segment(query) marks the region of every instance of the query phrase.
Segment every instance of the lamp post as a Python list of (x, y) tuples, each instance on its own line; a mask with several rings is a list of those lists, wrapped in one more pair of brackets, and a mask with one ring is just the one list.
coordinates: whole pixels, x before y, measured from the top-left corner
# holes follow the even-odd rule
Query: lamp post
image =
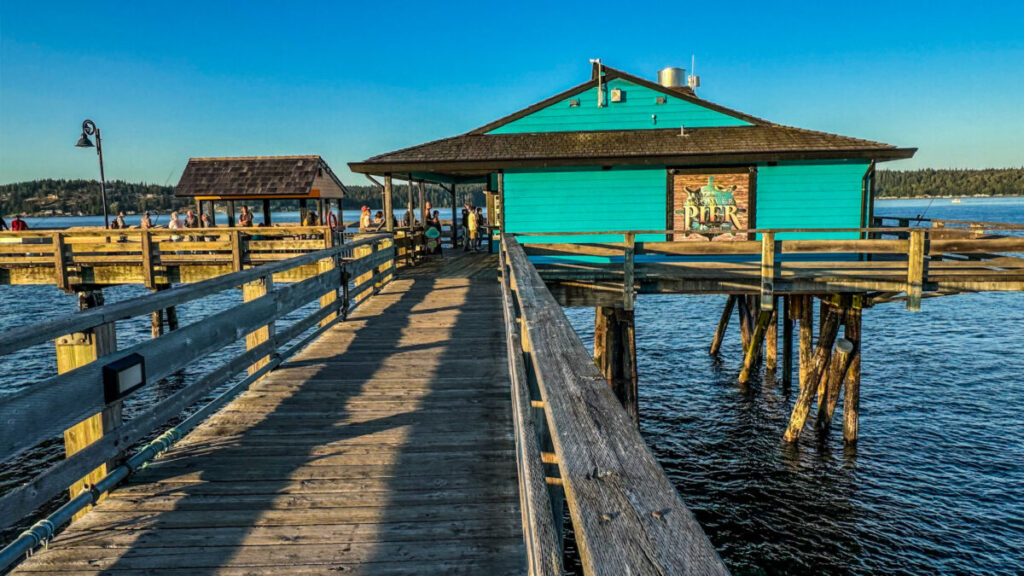
[(87, 118), (82, 125), (82, 134), (76, 146), (84, 148), (93, 147), (93, 143), (89, 139), (89, 135), (95, 134), (96, 138), (96, 142), (95, 146), (99, 159), (101, 183), (101, 198), (103, 206), (103, 211), (105, 228), (109, 228), (109, 217), (108, 208), (105, 190), (105, 181), (103, 163), (101, 137), (100, 131), (94, 122)]

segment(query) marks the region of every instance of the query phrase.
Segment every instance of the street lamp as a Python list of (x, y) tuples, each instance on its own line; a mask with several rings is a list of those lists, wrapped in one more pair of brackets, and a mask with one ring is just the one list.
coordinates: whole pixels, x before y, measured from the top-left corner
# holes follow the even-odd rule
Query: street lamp
[(109, 228), (109, 217), (108, 208), (105, 190), (105, 181), (103, 163), (101, 137), (100, 131), (92, 120), (88, 119), (82, 123), (82, 135), (75, 146), (85, 148), (94, 147), (88, 136), (93, 134), (97, 137), (95, 146), (99, 159), (101, 183), (101, 201), (102, 199), (105, 228)]

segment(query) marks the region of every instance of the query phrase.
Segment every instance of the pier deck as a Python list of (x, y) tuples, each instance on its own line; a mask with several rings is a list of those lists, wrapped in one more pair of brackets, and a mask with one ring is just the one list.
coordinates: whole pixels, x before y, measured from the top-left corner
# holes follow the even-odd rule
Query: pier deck
[(239, 397), (110, 496), (14, 571), (18, 574), (401, 574), (523, 574), (526, 564), (518, 490), (505, 335), (496, 256), (460, 255), (407, 270), (351, 315)]

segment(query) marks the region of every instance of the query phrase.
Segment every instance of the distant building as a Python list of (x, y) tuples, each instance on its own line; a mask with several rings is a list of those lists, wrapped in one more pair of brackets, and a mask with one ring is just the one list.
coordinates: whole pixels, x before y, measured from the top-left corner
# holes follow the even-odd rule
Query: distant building
[(198, 212), (214, 215), (213, 204), (218, 201), (227, 204), (230, 225), (234, 225), (235, 204), (249, 204), (251, 209), (262, 204), (264, 225), (270, 225), (271, 201), (299, 200), (302, 221), (310, 201), (314, 202), (321, 218), (331, 210), (331, 200), (336, 200), (337, 219), (341, 219), (341, 200), (345, 195), (345, 186), (319, 155), (302, 156), (235, 157), (219, 158), (191, 158), (188, 163), (174, 192), (175, 197), (193, 198)]
[[(664, 86), (596, 63), (589, 81), (467, 133), (375, 156), (349, 165), (356, 172), (387, 177), (449, 184), (482, 183), (502, 197), (498, 205), (505, 228), (511, 232), (674, 230), (673, 239), (718, 240), (747, 237), (742, 231), (751, 228), (857, 228), (869, 225), (872, 211), (871, 192), (876, 162), (913, 157), (915, 149), (775, 124), (701, 99), (689, 88), (671, 80), (684, 71), (672, 69)], [(820, 233), (819, 237), (851, 236), (857, 233)]]

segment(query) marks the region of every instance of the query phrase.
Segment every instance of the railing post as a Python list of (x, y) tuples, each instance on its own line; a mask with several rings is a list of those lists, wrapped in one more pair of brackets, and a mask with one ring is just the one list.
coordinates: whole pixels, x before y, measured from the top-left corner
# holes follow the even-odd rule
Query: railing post
[(906, 308), (910, 311), (920, 311), (925, 269), (926, 241), (926, 232), (924, 228), (910, 230), (910, 237), (907, 270), (907, 297)]
[[(319, 300), (321, 310), (330, 306), (337, 301), (337, 290), (336, 288), (321, 296)], [(336, 261), (335, 257), (322, 259), (318, 263), (318, 269), (321, 274), (336, 269)], [(337, 313), (331, 313), (324, 317), (319, 324), (321, 328), (327, 326), (337, 318)]]
[[(116, 351), (117, 344), (115, 326), (112, 322), (95, 327), (89, 331), (66, 335), (56, 340), (56, 350), (57, 370), (59, 374), (68, 372)], [(105, 406), (103, 411), (94, 415), (64, 431), (65, 453), (68, 458), (101, 438), (106, 433), (121, 425), (121, 401)], [(76, 497), (80, 492), (103, 478), (107, 472), (107, 464), (102, 464), (83, 478), (71, 485), (69, 491), (72, 498)], [(83, 310), (102, 305), (103, 300), (101, 291), (79, 292), (79, 308)], [(74, 516), (76, 520), (92, 507), (87, 507)]]
[(236, 230), (229, 231), (231, 244), (232, 258), (232, 267), (235, 272), (242, 270), (243, 264), (243, 260), (241, 240), (241, 233)]
[(761, 288), (760, 307), (761, 311), (772, 311), (775, 307), (774, 289), (775, 269), (775, 253), (776, 249), (775, 232), (762, 232)]
[(142, 269), (144, 281), (144, 285), (152, 290), (155, 286), (153, 278), (154, 274), (152, 260), (152, 243), (151, 232), (148, 230), (141, 231), (140, 241), (142, 261)]
[(631, 232), (626, 232), (624, 236), (625, 245), (624, 250), (623, 289), (623, 308), (628, 311), (632, 311), (634, 307), (634, 269), (635, 247), (635, 235)]
[[(273, 278), (271, 274), (258, 280), (244, 284), (242, 288), (243, 292), (243, 301), (247, 302), (255, 300), (268, 294), (273, 291)], [(246, 335), (246, 349), (250, 350), (265, 342), (269, 339), (275, 328), (274, 323), (272, 322)], [(247, 373), (251, 375), (270, 362), (270, 356), (265, 356), (249, 366)]]
[(63, 233), (59, 232), (55, 232), (52, 239), (53, 247), (56, 284), (59, 289), (67, 291), (68, 287), (66, 261), (64, 251)]

